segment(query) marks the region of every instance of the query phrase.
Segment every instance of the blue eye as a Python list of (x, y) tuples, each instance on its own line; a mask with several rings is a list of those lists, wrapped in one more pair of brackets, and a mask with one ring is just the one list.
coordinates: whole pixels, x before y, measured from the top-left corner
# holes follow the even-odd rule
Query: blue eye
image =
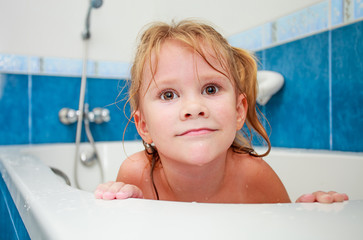
[(170, 100), (174, 99), (178, 97), (176, 93), (172, 91), (168, 90), (166, 91), (165, 91), (160, 94), (160, 98), (163, 100)]
[(212, 95), (216, 94), (219, 90), (219, 87), (218, 87), (214, 85), (209, 85), (203, 90), (203, 94)]

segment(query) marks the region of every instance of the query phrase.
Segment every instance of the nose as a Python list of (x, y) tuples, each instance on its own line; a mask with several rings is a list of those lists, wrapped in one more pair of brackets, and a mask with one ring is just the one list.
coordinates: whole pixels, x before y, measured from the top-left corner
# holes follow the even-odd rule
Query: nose
[(200, 117), (204, 117), (205, 118), (209, 117), (209, 113), (208, 109), (203, 103), (195, 101), (191, 102), (188, 102), (184, 103), (180, 113), (180, 118), (183, 120), (192, 119), (196, 119)]

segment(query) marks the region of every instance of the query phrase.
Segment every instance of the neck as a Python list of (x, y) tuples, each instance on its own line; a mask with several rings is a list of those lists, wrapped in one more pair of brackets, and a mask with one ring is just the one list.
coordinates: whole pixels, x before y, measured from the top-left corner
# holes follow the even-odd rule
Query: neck
[(207, 202), (219, 193), (222, 188), (225, 181), (225, 174), (228, 152), (225, 153), (217, 158), (216, 158), (201, 166), (182, 163), (168, 159), (161, 155), (160, 159), (162, 162), (162, 167), (160, 170), (160, 179), (165, 193), (166, 193), (168, 200), (191, 202), (195, 201), (198, 202)]

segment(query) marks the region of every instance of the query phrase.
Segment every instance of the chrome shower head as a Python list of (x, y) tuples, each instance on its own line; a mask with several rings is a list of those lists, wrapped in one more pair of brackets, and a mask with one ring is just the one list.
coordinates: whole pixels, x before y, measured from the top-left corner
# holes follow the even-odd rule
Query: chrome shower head
[(85, 29), (82, 34), (82, 38), (83, 40), (87, 40), (91, 37), (90, 30), (90, 17), (92, 8), (96, 8), (96, 9), (101, 7), (103, 3), (103, 0), (90, 0), (90, 4), (88, 10), (86, 18), (85, 27)]
[(102, 6), (103, 2), (103, 0), (91, 0), (90, 2), (90, 6), (93, 8), (98, 8)]

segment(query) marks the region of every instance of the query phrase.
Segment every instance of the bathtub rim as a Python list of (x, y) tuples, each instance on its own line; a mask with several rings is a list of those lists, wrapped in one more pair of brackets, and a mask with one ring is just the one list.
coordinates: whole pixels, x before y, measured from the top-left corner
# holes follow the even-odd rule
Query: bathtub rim
[[(199, 203), (188, 203), (161, 201), (130, 199), (122, 201), (106, 201), (94, 199), (92, 193), (80, 190), (67, 186), (59, 181), (46, 165), (38, 159), (29, 157), (27, 160), (33, 161), (28, 166), (23, 162), (18, 162), (23, 164), (15, 164), (9, 159), (0, 158), (0, 169), (4, 180), (23, 220), (31, 238), (58, 239), (66, 239), (71, 236), (66, 232), (73, 232), (72, 237), (76, 236), (85, 237), (84, 232), (88, 228), (74, 228), (68, 223), (73, 221), (72, 213), (79, 212), (83, 215), (88, 214), (97, 219), (107, 213), (111, 215), (117, 213), (121, 215), (129, 211), (129, 208), (143, 208), (152, 211), (157, 208), (167, 215), (168, 210), (172, 211), (172, 207), (191, 209), (195, 211), (204, 211), (194, 208), (201, 205), (203, 209), (210, 209), (218, 212), (223, 209), (233, 215), (230, 208), (236, 206), (242, 213), (247, 212), (262, 212), (266, 214), (267, 220), (274, 219), (269, 213), (273, 213), (281, 210), (297, 214), (303, 215), (307, 213), (320, 216), (322, 212), (327, 220), (332, 218), (338, 223), (343, 223), (352, 216), (347, 216), (337, 219), (337, 214), (342, 213), (348, 209), (352, 212), (357, 211), (363, 214), (363, 200), (358, 200), (342, 203), (337, 203), (329, 206), (322, 204), (298, 204), (294, 203), (286, 204), (221, 204)], [(352, 230), (351, 227), (337, 227), (331, 232), (335, 234), (332, 239), (336, 239), (348, 230)], [(29, 167), (38, 172), (36, 176), (23, 176), (24, 171), (27, 171)], [(37, 176), (44, 175), (51, 180), (46, 183), (36, 182)], [(100, 237), (99, 233), (95, 233), (92, 228), (88, 236), (95, 239)], [(273, 229), (269, 229), (267, 237), (275, 236), (279, 236)], [(73, 202), (83, 202), (84, 206), (74, 209)], [(352, 231), (358, 234), (363, 234), (363, 230), (354, 227)], [(363, 215), (359, 215), (357, 223), (363, 224)], [(302, 236), (307, 237), (303, 233), (306, 232), (306, 225), (304, 229), (294, 229), (301, 231)], [(63, 220), (53, 220), (58, 214)], [(107, 226), (96, 220), (97, 224), (106, 228)], [(64, 201), (56, 198), (61, 195), (68, 195), (63, 197)], [(117, 232), (110, 232), (110, 236), (116, 236)], [(11, 157), (18, 154), (13, 152), (9, 154)], [(93, 213), (88, 211), (87, 208), (93, 209)], [(130, 224), (128, 227), (135, 230)], [(61, 204), (63, 209), (58, 209)], [(247, 232), (252, 235), (252, 230)], [(238, 232), (234, 232), (236, 235), (241, 234)], [(36, 181), (32, 185), (30, 181)], [(261, 221), (267, 223), (263, 218)], [(204, 214), (209, 214), (209, 210)], [(308, 225), (313, 229), (313, 225)], [(309, 206), (305, 209), (304, 210), (304, 206)], [(177, 212), (179, 215), (184, 213)], [(227, 213), (220, 212), (222, 215)], [(131, 232), (129, 237), (133, 236)], [(245, 224), (249, 225), (246, 220)], [(253, 215), (249, 216), (253, 219)], [(182, 234), (179, 236), (186, 236)]]

